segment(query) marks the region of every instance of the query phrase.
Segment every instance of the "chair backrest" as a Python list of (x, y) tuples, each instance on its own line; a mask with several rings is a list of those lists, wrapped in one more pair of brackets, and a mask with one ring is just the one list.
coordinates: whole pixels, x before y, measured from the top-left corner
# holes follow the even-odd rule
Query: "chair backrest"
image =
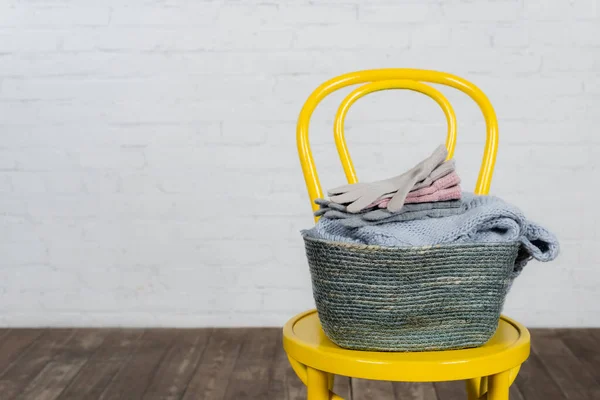
[(342, 102), (337, 112), (334, 124), (334, 135), (336, 145), (348, 183), (357, 183), (356, 173), (349, 154), (344, 136), (344, 120), (351, 105), (364, 95), (377, 91), (393, 89), (407, 89), (423, 93), (433, 98), (441, 107), (445, 114), (448, 124), (446, 143), (450, 158), (453, 154), (456, 141), (456, 120), (454, 112), (447, 99), (439, 91), (421, 82), (442, 84), (458, 89), (470, 96), (480, 107), (486, 123), (486, 140), (483, 158), (474, 192), (478, 194), (488, 194), (496, 158), (498, 142), (498, 125), (494, 109), (485, 94), (473, 84), (459, 77), (446, 73), (435, 71), (412, 69), (381, 69), (354, 72), (339, 76), (322, 84), (309, 96), (300, 113), (297, 126), (297, 147), (306, 184), (313, 210), (319, 208), (313, 201), (323, 195), (311, 150), (308, 135), (310, 119), (314, 110), (326, 96), (339, 89), (352, 85), (366, 83), (349, 94)]

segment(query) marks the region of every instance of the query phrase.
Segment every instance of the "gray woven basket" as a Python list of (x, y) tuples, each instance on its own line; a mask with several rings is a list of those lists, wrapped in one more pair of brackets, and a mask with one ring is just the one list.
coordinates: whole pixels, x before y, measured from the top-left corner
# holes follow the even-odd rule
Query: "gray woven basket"
[(518, 243), (441, 245), (430, 247), (418, 247), (394, 248), (331, 242), (304, 236), (305, 246), (312, 279), (313, 291), (319, 317), (325, 334), (338, 346), (358, 350), (393, 351), (431, 351), (477, 347), (488, 341), (496, 330), (505, 297), (516, 274), (514, 267), (519, 247)]

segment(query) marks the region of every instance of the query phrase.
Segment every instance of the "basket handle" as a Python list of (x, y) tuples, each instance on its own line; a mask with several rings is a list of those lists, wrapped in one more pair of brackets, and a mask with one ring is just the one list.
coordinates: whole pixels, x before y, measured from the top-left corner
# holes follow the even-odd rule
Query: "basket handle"
[[(470, 96), (479, 106), (483, 114), (486, 124), (486, 139), (484, 153), (475, 190), (475, 194), (488, 194), (496, 158), (498, 142), (498, 125), (494, 110), (486, 95), (477, 87), (468, 81), (454, 75), (436, 71), (413, 69), (379, 69), (354, 72), (342, 75), (327, 81), (322, 84), (309, 96), (300, 113), (297, 125), (297, 146), (301, 164), (313, 211), (319, 207), (313, 202), (317, 198), (322, 197), (322, 191), (311, 150), (308, 137), (308, 130), (311, 116), (318, 104), (328, 95), (335, 91), (351, 85), (363, 83), (396, 80), (400, 79), (442, 84), (458, 89)], [(353, 168), (350, 164), (348, 168), (353, 172)]]
[(387, 81), (378, 81), (366, 84), (356, 89), (345, 98), (338, 109), (334, 123), (334, 134), (335, 142), (348, 183), (355, 183), (358, 181), (355, 170), (347, 146), (344, 134), (345, 119), (350, 108), (357, 100), (366, 95), (374, 92), (393, 89), (407, 89), (426, 94), (438, 103), (442, 109), (446, 117), (448, 129), (447, 134), (446, 145), (448, 152), (447, 159), (451, 159), (454, 153), (456, 141), (456, 115), (449, 101), (441, 92), (434, 88), (421, 82), (408, 80), (391, 80)]

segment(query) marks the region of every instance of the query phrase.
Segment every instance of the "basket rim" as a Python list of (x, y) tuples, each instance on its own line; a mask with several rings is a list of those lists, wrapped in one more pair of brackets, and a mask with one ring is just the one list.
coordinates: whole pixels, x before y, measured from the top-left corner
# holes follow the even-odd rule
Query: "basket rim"
[(445, 243), (432, 245), (416, 246), (393, 246), (373, 245), (357, 243), (334, 241), (310, 236), (303, 230), (302, 235), (304, 241), (320, 243), (324, 243), (328, 245), (343, 247), (351, 249), (362, 249), (388, 251), (393, 251), (400, 250), (404, 251), (409, 250), (425, 250), (441, 248), (475, 248), (479, 247), (483, 248), (498, 247), (509, 247), (520, 246), (520, 242), (518, 240), (506, 242), (474, 243)]

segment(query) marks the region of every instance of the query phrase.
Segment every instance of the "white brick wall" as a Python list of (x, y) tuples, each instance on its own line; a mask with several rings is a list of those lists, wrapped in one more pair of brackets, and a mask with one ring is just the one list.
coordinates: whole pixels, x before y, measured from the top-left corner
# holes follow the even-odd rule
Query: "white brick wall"
[[(407, 67), (444, 70), (478, 83), (494, 103), (500, 120), (501, 144), (492, 192), (518, 204), (531, 217), (559, 234), (564, 252), (553, 264), (531, 263), (516, 283), (507, 301), (506, 312), (532, 326), (600, 326), (599, 214), (597, 185), (600, 154), (600, 4), (597, 0), (401, 1), (186, 1), (182, 0), (36, 1), (0, 0), (0, 325), (179, 325), (279, 325), (295, 313), (312, 306), (309, 276), (298, 231), (313, 222), (295, 150), (295, 120), (304, 101), (317, 84), (341, 73), (368, 68)], [(396, 174), (418, 160), (445, 136), (444, 118), (431, 100), (406, 91), (374, 94), (356, 105), (349, 115), (347, 133), (361, 180)], [(464, 182), (474, 183), (484, 137), (480, 111), (464, 96), (447, 90), (460, 119), (457, 157)], [(331, 137), (331, 120), (341, 94), (336, 94), (315, 113), (312, 136), (324, 188), (343, 182)]]

